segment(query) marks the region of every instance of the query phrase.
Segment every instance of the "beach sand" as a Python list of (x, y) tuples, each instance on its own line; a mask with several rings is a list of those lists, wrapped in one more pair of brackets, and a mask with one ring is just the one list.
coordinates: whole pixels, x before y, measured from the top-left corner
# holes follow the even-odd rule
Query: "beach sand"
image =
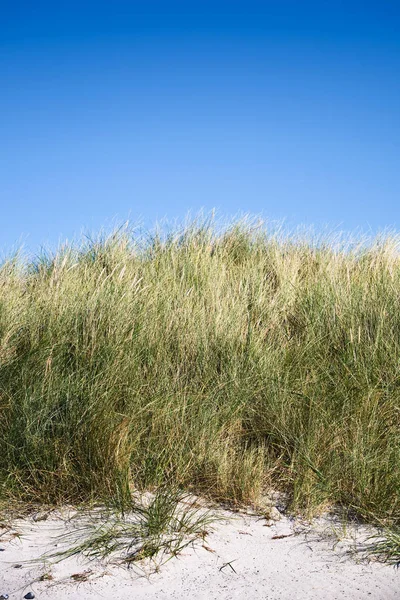
[[(51, 513), (45, 521), (35, 521), (32, 517), (15, 520), (11, 529), (4, 530), (0, 538), (0, 595), (8, 594), (10, 600), (23, 598), (27, 592), (32, 591), (37, 599), (88, 600), (99, 598), (118, 600), (129, 598), (152, 600), (158, 599), (195, 600), (261, 599), (266, 600), (395, 600), (400, 597), (400, 569), (365, 559), (362, 552), (355, 552), (355, 548), (362, 549), (370, 529), (359, 525), (343, 525), (338, 518), (329, 516), (321, 517), (308, 524), (282, 515), (279, 520), (271, 521), (252, 513), (235, 513), (219, 509), (220, 517), (207, 537), (184, 549), (180, 555), (171, 559), (154, 572), (155, 563), (143, 562), (141, 570), (74, 556), (55, 564), (42, 556), (64, 547), (59, 537), (71, 527), (62, 513)], [(74, 527), (80, 527), (78, 518)]]

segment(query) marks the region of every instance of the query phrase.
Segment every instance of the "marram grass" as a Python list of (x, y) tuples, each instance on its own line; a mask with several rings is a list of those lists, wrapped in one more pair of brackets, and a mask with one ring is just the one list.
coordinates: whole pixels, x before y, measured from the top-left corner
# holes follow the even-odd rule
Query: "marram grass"
[(391, 526), (400, 523), (400, 268), (399, 239), (389, 235), (368, 244), (344, 244), (268, 234), (266, 230), (241, 221), (222, 231), (207, 223), (189, 225), (185, 230), (167, 235), (139, 236), (125, 230), (27, 263), (18, 257), (5, 261), (0, 269), (0, 496), (48, 502), (76, 502), (93, 498), (124, 504), (133, 489), (147, 489), (169, 483), (222, 499), (251, 502), (270, 485), (289, 491), (293, 506), (311, 511), (337, 503), (370, 521)]

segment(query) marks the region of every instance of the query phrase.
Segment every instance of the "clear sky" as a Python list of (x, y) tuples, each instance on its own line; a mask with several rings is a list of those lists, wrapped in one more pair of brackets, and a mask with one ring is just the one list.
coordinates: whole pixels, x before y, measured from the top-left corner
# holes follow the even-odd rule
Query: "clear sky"
[(1, 251), (23, 241), (30, 250), (74, 236), (84, 228), (94, 231), (112, 220), (139, 219), (147, 226), (166, 216), (172, 219), (215, 207), (222, 217), (250, 211), (270, 219), (287, 219), (288, 223), (325, 224), (348, 230), (359, 227), (374, 231), (390, 226), (400, 230), (400, 1), (267, 1), (122, 1), (2, 1), (0, 17), (0, 213)]

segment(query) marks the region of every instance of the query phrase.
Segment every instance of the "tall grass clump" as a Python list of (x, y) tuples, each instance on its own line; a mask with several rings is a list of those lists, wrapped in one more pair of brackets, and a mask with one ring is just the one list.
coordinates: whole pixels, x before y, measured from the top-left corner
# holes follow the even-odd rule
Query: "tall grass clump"
[(400, 522), (400, 270), (399, 239), (391, 234), (369, 242), (349, 243), (273, 233), (244, 220), (221, 230), (206, 222), (195, 222), (180, 231), (141, 235), (126, 230), (68, 247), (28, 262), (14, 256), (0, 267), (0, 495), (49, 502), (74, 502), (89, 499), (106, 499), (124, 503), (134, 488), (147, 489), (169, 483), (222, 499), (251, 502), (268, 484), (289, 491), (293, 506), (310, 510), (336, 503), (371, 521), (389, 526)]

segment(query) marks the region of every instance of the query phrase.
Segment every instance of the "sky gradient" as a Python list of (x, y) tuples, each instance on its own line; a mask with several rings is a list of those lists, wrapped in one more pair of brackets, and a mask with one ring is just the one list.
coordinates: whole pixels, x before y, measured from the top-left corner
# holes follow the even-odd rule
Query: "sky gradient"
[(95, 231), (112, 221), (139, 220), (147, 227), (163, 217), (182, 219), (187, 213), (215, 208), (222, 217), (248, 212), (270, 219), (286, 219), (289, 225), (310, 224), (348, 230), (360, 228), (374, 232), (387, 227), (400, 228), (400, 9), (399, 2), (292, 2), (283, 0), (274, 2), (176, 2), (172, 1), (2, 2), (0, 25), (0, 107), (1, 143), (0, 153), (1, 253), (22, 242), (29, 251), (77, 235), (83, 229)]

